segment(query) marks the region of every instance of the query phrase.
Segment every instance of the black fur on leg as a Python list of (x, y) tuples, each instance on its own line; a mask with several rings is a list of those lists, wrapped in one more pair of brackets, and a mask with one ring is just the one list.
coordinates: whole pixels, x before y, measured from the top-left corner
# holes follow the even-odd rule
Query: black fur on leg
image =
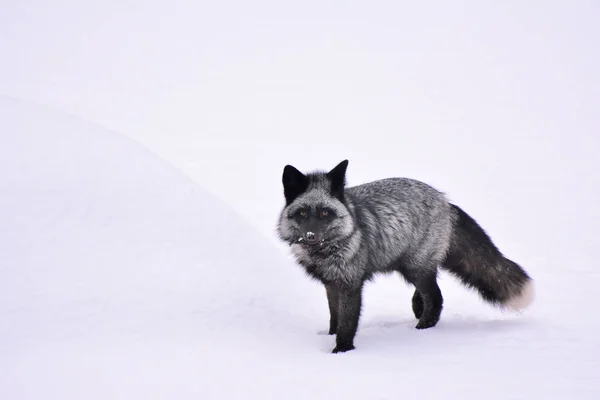
[(361, 311), (362, 301), (362, 287), (358, 289), (339, 289), (338, 323), (336, 335), (336, 347), (333, 349), (332, 353), (346, 352), (355, 348), (353, 342), (358, 326)]
[(426, 329), (435, 326), (439, 320), (443, 306), (443, 298), (441, 292), (437, 283), (435, 274), (431, 274), (424, 277), (416, 283), (417, 289), (421, 295), (423, 303), (423, 312), (416, 327), (418, 329)]
[(415, 265), (410, 267), (403, 271), (404, 277), (411, 283), (415, 285), (415, 293), (413, 296), (413, 311), (419, 320), (416, 329), (426, 329), (435, 326), (439, 320), (443, 306), (443, 298), (437, 282), (437, 269), (433, 268), (420, 267)]
[(330, 318), (329, 330), (328, 334), (332, 335), (336, 334), (337, 330), (338, 323), (339, 295), (338, 290), (335, 286), (331, 285), (325, 285), (327, 294), (328, 304), (329, 304)]
[(423, 301), (421, 296), (418, 290), (415, 290), (415, 291), (412, 298), (412, 306), (413, 312), (416, 318), (420, 319), (423, 313)]

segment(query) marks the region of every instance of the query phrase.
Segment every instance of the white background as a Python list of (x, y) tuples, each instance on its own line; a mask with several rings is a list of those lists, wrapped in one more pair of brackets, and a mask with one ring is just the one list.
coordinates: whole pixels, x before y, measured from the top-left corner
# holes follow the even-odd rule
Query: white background
[[(273, 1), (166, 2), (130, 1), (83, 2), (3, 1), (0, 13), (0, 93), (72, 113), (137, 140), (230, 204), (262, 231), (271, 235), (282, 198), (279, 183), (282, 167), (289, 162), (304, 170), (331, 167), (346, 157), (351, 161), (348, 180), (351, 184), (391, 176), (410, 176), (435, 185), (479, 216), (489, 209), (511, 214), (509, 210), (538, 208), (535, 204), (553, 202), (551, 209), (562, 208), (574, 198), (585, 202), (590, 195), (597, 196), (597, 175), (592, 176), (599, 143), (600, 68), (598, 6), (594, 1), (467, 2), (305, 2), (295, 4)], [(560, 211), (545, 228), (566, 217)], [(505, 221), (513, 230), (519, 221)]]
[[(0, 398), (386, 398), (495, 398), (500, 399), (599, 398), (598, 273), (597, 251), (600, 226), (600, 26), (600, 6), (594, 1), (312, 2), (1, 1), (0, 6), (0, 374)], [(288, 162), (303, 170), (330, 168), (349, 158), (348, 180), (351, 185), (391, 176), (415, 177), (436, 186), (479, 221), (506, 255), (522, 264), (537, 282), (538, 299), (525, 315), (510, 315), (491, 308), (443, 274), (440, 284), (446, 300), (442, 321), (435, 329), (417, 333), (409, 302), (411, 291), (396, 278), (382, 278), (368, 287), (356, 351), (337, 357), (331, 356), (332, 338), (315, 334), (326, 327), (327, 313), (323, 292), (290, 262), (273, 232), (283, 200), (280, 178)]]

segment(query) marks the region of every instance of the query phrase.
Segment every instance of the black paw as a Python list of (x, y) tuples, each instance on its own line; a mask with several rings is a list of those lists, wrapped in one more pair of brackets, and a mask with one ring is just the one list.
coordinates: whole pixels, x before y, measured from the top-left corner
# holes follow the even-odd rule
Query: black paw
[(425, 329), (430, 328), (435, 326), (439, 320), (439, 318), (435, 319), (431, 318), (425, 318), (427, 319), (421, 318), (416, 326), (416, 329)]
[(330, 329), (328, 333), (330, 335), (335, 335), (336, 333), (336, 329)]
[(351, 345), (338, 345), (334, 348), (332, 352), (333, 354), (347, 352), (355, 349), (354, 345), (350, 344)]

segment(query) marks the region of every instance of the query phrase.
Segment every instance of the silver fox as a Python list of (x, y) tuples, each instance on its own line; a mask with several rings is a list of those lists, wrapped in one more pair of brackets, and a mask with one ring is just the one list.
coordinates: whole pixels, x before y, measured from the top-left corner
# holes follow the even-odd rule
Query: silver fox
[(284, 168), (282, 180), (286, 204), (280, 215), (278, 229), (279, 237), (291, 246), (291, 250), (298, 262), (310, 276), (323, 283), (326, 289), (330, 313), (329, 334), (336, 335), (335, 353), (352, 350), (361, 312), (363, 284), (378, 273), (397, 271), (416, 288), (412, 300), (412, 309), (418, 321), (416, 329), (426, 329), (436, 325), (441, 315), (443, 298), (437, 283), (438, 265), (456, 276), (468, 287), (476, 289), (483, 299), (496, 306), (518, 310), (525, 308), (533, 301), (534, 292), (532, 279), (519, 265), (503, 256), (483, 229), (463, 210), (447, 201), (443, 193), (422, 182), (405, 178), (391, 178), (346, 188), (347, 159), (328, 172), (313, 172), (305, 175), (290, 164)]

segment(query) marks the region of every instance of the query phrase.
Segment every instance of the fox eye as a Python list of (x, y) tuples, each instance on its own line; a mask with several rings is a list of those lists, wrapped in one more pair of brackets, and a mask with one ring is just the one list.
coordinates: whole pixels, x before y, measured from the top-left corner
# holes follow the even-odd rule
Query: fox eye
[(320, 216), (323, 218), (327, 217), (329, 215), (329, 211), (326, 209), (324, 209), (320, 211)]
[(307, 211), (305, 210), (300, 210), (299, 214), (300, 214), (301, 217), (306, 218), (307, 216)]

